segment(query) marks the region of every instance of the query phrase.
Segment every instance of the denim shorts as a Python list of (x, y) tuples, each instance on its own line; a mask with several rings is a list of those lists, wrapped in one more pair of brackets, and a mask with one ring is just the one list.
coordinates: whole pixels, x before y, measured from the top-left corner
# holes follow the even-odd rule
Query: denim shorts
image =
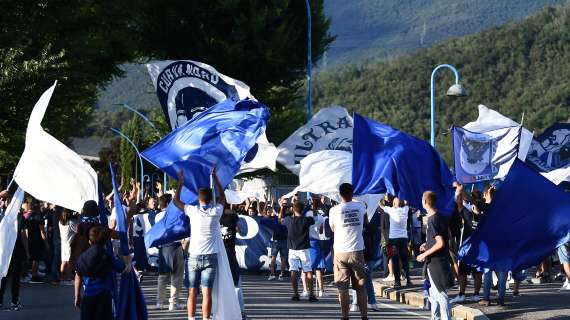
[(199, 287), (206, 288), (213, 288), (217, 267), (217, 254), (208, 254), (206, 255), (191, 255), (188, 257), (187, 270), (187, 276), (185, 280), (185, 284), (187, 288), (193, 288), (198, 289)]
[(559, 259), (561, 264), (570, 264), (570, 243), (566, 243), (558, 248), (558, 253)]
[(272, 240), (270, 246), (271, 244), (271, 257), (275, 256), (275, 257), (279, 254), (281, 258), (287, 259), (288, 253), (287, 240)]

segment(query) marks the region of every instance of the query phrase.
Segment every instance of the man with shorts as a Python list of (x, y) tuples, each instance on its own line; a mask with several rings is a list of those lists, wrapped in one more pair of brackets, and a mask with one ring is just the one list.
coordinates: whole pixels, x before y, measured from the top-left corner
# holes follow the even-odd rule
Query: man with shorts
[(366, 264), (363, 251), (364, 247), (363, 231), (364, 225), (368, 224), (365, 204), (353, 201), (353, 188), (351, 184), (347, 183), (342, 183), (339, 188), (341, 203), (331, 209), (329, 213), (329, 223), (334, 235), (334, 281), (339, 291), (339, 297), (341, 308), (342, 319), (349, 319), (349, 307), (350, 303), (349, 294), (349, 285), (352, 281), (352, 286), (357, 292), (357, 299), (362, 319), (367, 319), (367, 299), (365, 290), (366, 274)]
[(288, 250), (287, 243), (287, 228), (283, 225), (279, 223), (279, 218), (271, 205), (266, 208), (265, 215), (260, 220), (260, 224), (267, 226), (272, 230), (272, 236), (270, 246), (270, 254), (271, 260), (269, 268), (270, 268), (270, 274), (267, 280), (270, 281), (276, 279), (276, 265), (278, 254), (280, 258), (280, 267), (281, 271), (278, 279), (283, 280), (285, 276), (285, 272), (287, 265)]
[(292, 297), (292, 301), (300, 301), (298, 289), (298, 275), (301, 270), (306, 278), (307, 285), (309, 288), (309, 301), (314, 303), (318, 301), (314, 293), (312, 282), (312, 274), (311, 263), (308, 250), (310, 246), (309, 239), (309, 229), (316, 221), (311, 217), (305, 217), (303, 214), (303, 203), (299, 201), (293, 202), (293, 216), (284, 217), (285, 211), (287, 205), (286, 200), (282, 201), (280, 210), (279, 219), (282, 224), (286, 226), (288, 231), (287, 242), (289, 250), (289, 263), (291, 275), (291, 282), (294, 293)]
[(323, 297), (324, 293), (323, 274), (326, 270), (326, 263), (325, 259), (327, 253), (331, 251), (329, 247), (327, 251), (327, 243), (330, 243), (325, 234), (324, 225), (326, 221), (326, 217), (324, 217), (324, 211), (319, 208), (319, 204), (320, 202), (318, 198), (313, 198), (311, 204), (311, 208), (307, 211), (305, 215), (314, 219), (315, 223), (311, 226), (309, 234), (310, 242), (309, 254), (311, 262), (311, 269), (315, 272), (318, 291), (318, 297)]
[(188, 262), (188, 280), (189, 294), (187, 307), (189, 320), (195, 320), (196, 306), (197, 298), (199, 287), (201, 288), (203, 298), (202, 305), (202, 316), (204, 320), (210, 320), (212, 307), (212, 289), (214, 284), (218, 262), (218, 253), (216, 243), (217, 237), (221, 237), (220, 225), (220, 221), (226, 201), (224, 191), (214, 170), (212, 173), (216, 186), (218, 198), (218, 204), (214, 206), (212, 203), (213, 199), (212, 189), (208, 188), (200, 188), (198, 192), (198, 200), (199, 204), (197, 206), (184, 204), (180, 198), (182, 186), (184, 185), (184, 173), (180, 171), (178, 179), (178, 188), (174, 200), (174, 204), (190, 218), (191, 234), (188, 251), (189, 255)]

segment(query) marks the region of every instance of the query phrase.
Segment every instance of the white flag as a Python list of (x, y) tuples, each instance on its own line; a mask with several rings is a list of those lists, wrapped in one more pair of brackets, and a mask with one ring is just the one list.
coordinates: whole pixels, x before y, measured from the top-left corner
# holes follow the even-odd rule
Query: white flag
[(353, 121), (346, 109), (340, 106), (332, 106), (321, 110), (306, 124), (298, 129), (290, 136), (278, 147), (279, 153), (277, 160), (295, 174), (299, 175), (301, 160), (310, 154), (325, 150), (340, 150), (352, 153)]
[(541, 172), (542, 175), (546, 178), (552, 182), (557, 185), (561, 184), (563, 182), (569, 182), (570, 180), (570, 166), (566, 166), (568, 167), (553, 170), (549, 172)]
[[(487, 132), (508, 127), (518, 127), (520, 124), (505, 116), (483, 105), (478, 105), (479, 115), (476, 121), (466, 124), (463, 128), (472, 132), (481, 133), (487, 133)], [(530, 148), (533, 139), (533, 135), (529, 130), (522, 128), (519, 144), (518, 158), (524, 162)]]
[[(24, 191), (20, 188), (18, 188), (6, 210), (4, 218), (0, 222), (0, 279), (6, 276), (10, 263), (13, 251), (18, 236), (18, 224), (17, 219), (24, 197)], [(11, 281), (19, 281), (19, 279), (14, 279)]]
[[(227, 99), (237, 101), (245, 99), (256, 99), (251, 95), (249, 85), (218, 72), (214, 67), (200, 62), (189, 60), (166, 60), (164, 61), (152, 61), (146, 65), (156, 90), (157, 96), (167, 120), (172, 130), (176, 129), (202, 112)], [(274, 144), (270, 143), (264, 133), (256, 142), (257, 154), (243, 164), (238, 174), (254, 171), (260, 169), (267, 168), (276, 171), (276, 160), (278, 152)]]
[(30, 116), (26, 133), (25, 149), (15, 170), (14, 178), (20, 187), (35, 198), (55, 204), (75, 211), (80, 212), (85, 201), (92, 200), (98, 201), (97, 176), (91, 166), (72, 150), (43, 130), (41, 123), (56, 85), (56, 81), (53, 86), (44, 92), (36, 104)]

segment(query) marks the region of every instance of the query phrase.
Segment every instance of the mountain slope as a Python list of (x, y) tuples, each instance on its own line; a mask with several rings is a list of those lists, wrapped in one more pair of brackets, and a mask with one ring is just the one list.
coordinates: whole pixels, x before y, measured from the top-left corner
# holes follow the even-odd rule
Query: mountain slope
[(470, 93), (468, 98), (452, 98), (444, 96), (447, 89), (453, 83), (452, 72), (444, 71), (439, 74), (437, 97), (437, 116), (438, 148), (450, 160), (450, 137), (447, 129), (452, 125), (462, 125), (477, 118), (477, 104), (484, 104), (518, 121), (525, 114), (524, 126), (538, 133), (557, 121), (566, 121), (570, 114), (570, 17), (570, 4), (557, 8), (549, 8), (519, 22), (508, 24), (500, 28), (493, 28), (476, 35), (449, 41), (413, 55), (386, 62), (369, 63), (363, 66), (349, 66), (336, 71), (321, 72), (315, 81), (314, 96), (316, 105), (320, 107), (339, 103), (349, 109), (374, 118), (427, 140), (429, 136), (430, 98), (430, 75), (434, 67), (443, 63), (454, 64), (459, 70), (464, 84)]
[(513, 20), (518, 20), (532, 14), (545, 7), (564, 3), (564, 0), (446, 0), (327, 0), (324, 13), (332, 19), (331, 33), (338, 36), (327, 53), (326, 64), (332, 65), (372, 58), (390, 58), (404, 53), (408, 53), (431, 46), (447, 39), (476, 33), (492, 26), (498, 26)]

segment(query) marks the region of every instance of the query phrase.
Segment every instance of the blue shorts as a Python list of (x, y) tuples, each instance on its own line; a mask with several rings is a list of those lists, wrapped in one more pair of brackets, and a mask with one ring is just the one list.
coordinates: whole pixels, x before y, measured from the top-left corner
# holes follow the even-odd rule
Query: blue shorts
[(558, 253), (559, 259), (561, 264), (570, 264), (570, 243), (566, 243), (558, 248)]
[(308, 251), (311, 262), (311, 269), (315, 270), (316, 269), (326, 270), (326, 258), (330, 252), (331, 242), (330, 240), (322, 240), (310, 239), (310, 247)]
[(209, 254), (205, 255), (190, 255), (188, 259), (186, 276), (185, 281), (185, 287), (190, 288), (198, 289), (198, 287), (207, 288), (212, 288), (214, 284), (218, 262), (217, 261), (217, 254)]
[(287, 240), (272, 240), (270, 245), (271, 247), (271, 257), (276, 257), (279, 253), (280, 257), (286, 260), (288, 259), (288, 253)]

